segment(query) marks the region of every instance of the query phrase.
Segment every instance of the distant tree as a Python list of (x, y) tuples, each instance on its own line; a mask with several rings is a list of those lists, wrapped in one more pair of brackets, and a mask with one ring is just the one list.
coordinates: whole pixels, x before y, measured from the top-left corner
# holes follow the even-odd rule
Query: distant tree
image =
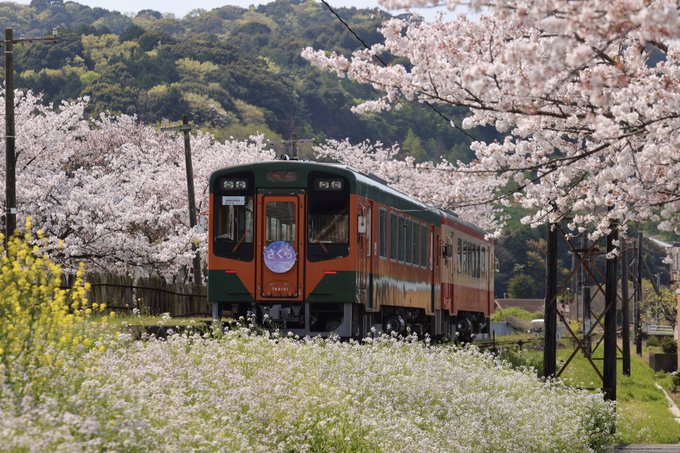
[(403, 141), (402, 147), (402, 151), (408, 155), (413, 157), (419, 162), (426, 160), (427, 156), (427, 153), (421, 140), (413, 131), (412, 129), (409, 129)]
[(543, 296), (539, 292), (537, 283), (531, 276), (523, 273), (521, 273), (513, 276), (508, 283), (508, 293), (511, 298), (537, 298)]

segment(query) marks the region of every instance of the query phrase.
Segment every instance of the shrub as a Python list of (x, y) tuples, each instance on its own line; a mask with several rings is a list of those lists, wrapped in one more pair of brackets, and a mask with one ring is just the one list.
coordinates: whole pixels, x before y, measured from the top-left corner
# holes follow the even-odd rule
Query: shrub
[(669, 354), (677, 353), (677, 343), (674, 339), (669, 337), (666, 337), (661, 340), (660, 345), (662, 349), (663, 352)]
[[(31, 233), (31, 220), (27, 219), (25, 234), (11, 237), (7, 246), (0, 245), (0, 382), (1, 388), (8, 388), (18, 399), (28, 394), (37, 398), (64, 366), (72, 353), (80, 353), (92, 347), (95, 343), (79, 327), (80, 321), (91, 314), (93, 309), (98, 310), (105, 307), (90, 307), (86, 295), (87, 285), (83, 283), (83, 267), (79, 270), (72, 290), (61, 289), (61, 270), (40, 248), (46, 242), (39, 230), (35, 238)], [(0, 242), (4, 239), (0, 234)]]
[(646, 344), (648, 348), (649, 347), (658, 347), (660, 346), (660, 342), (658, 337), (654, 336), (650, 336), (647, 340)]
[(542, 318), (544, 314), (540, 312), (530, 312), (524, 309), (517, 307), (511, 307), (499, 310), (492, 314), (491, 319), (493, 321), (505, 321), (509, 317), (513, 317), (517, 318), (521, 320), (529, 321), (533, 319)]
[(675, 371), (671, 373), (671, 380), (672, 390), (673, 392), (677, 392), (680, 388), (680, 371)]

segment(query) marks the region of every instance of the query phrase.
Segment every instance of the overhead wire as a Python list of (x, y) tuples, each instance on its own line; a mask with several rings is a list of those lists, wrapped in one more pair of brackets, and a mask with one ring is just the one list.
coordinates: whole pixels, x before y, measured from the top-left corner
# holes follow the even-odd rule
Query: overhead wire
[[(473, 141), (477, 141), (478, 139), (458, 125), (434, 105), (428, 101), (423, 101), (423, 103), (439, 116), (444, 119), (447, 123)], [(326, 0), (320, 0), (336, 18), (365, 48), (370, 50), (371, 47), (356, 33), (346, 21), (342, 19), (338, 13), (334, 9)], [(378, 55), (374, 55), (373, 57), (385, 67), (389, 65)]]

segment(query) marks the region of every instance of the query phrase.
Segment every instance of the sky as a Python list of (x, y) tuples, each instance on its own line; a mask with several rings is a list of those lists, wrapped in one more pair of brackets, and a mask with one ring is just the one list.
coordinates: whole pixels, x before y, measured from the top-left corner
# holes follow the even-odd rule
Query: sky
[[(178, 18), (184, 17), (189, 11), (199, 8), (208, 10), (226, 5), (234, 5), (246, 8), (251, 5), (266, 4), (273, 0), (169, 0), (162, 1), (142, 0), (73, 0), (78, 3), (92, 7), (100, 7), (109, 10), (136, 14), (139, 10), (150, 9), (165, 13), (172, 13)], [(326, 0), (333, 7), (341, 7), (374, 8), (378, 6), (377, 0)], [(441, 8), (421, 8), (413, 9), (429, 19), (435, 16), (439, 10), (446, 10)], [(29, 4), (31, 0), (16, 0), (16, 3)], [(392, 14), (397, 14), (401, 11), (391, 11)]]

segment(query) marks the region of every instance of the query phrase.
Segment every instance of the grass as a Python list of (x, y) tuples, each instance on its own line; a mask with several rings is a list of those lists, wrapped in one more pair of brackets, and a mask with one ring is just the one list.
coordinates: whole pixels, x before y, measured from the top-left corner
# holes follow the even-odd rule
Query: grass
[[(617, 359), (617, 441), (624, 444), (680, 443), (680, 425), (673, 418), (664, 395), (655, 385), (657, 383), (667, 389), (671, 388), (670, 376), (666, 373), (655, 373), (642, 358), (633, 353), (631, 357), (631, 376), (624, 376), (622, 368), (622, 361)], [(573, 386), (583, 388), (601, 388), (601, 380), (584, 356), (579, 351), (560, 376), (565, 382)], [(542, 359), (542, 351), (523, 352), (524, 363), (533, 364), (540, 363)], [(558, 351), (558, 371), (571, 354), (574, 348), (563, 348)], [(592, 356), (603, 357), (601, 347)], [(602, 360), (595, 360), (595, 364), (602, 370)]]

